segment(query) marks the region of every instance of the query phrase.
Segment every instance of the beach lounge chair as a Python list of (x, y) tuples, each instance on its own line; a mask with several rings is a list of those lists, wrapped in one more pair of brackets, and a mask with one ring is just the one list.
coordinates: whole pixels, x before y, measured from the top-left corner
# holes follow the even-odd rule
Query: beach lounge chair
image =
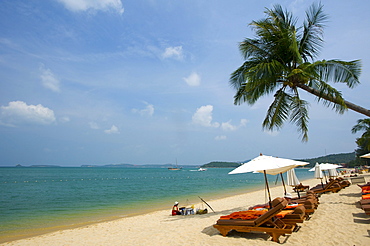
[(317, 205), (318, 203), (319, 205), (319, 198), (317, 194), (312, 191), (307, 191), (307, 195), (293, 198), (292, 197), (291, 202), (302, 203), (308, 199), (313, 199)]
[(310, 191), (312, 191), (317, 194), (319, 194), (329, 192), (338, 192), (338, 191), (343, 188), (339, 185), (337, 180), (331, 180), (330, 182), (323, 187), (321, 186), (323, 185), (319, 184), (316, 186), (311, 188)]
[(295, 228), (295, 224), (290, 224), (284, 223), (281, 219), (274, 217), (285, 208), (288, 202), (283, 198), (275, 198), (272, 202), (272, 208), (266, 212), (256, 219), (252, 220), (232, 219), (219, 219), (213, 227), (217, 229), (224, 237), (232, 230), (240, 232), (264, 232), (271, 236), (273, 242), (279, 242), (279, 237), (286, 234), (291, 234)]
[(300, 184), (294, 187), (293, 190), (296, 192), (302, 192), (309, 189), (309, 186), (304, 186), (301, 182)]
[(341, 177), (336, 178), (337, 182), (338, 181), (342, 188), (343, 188), (347, 187), (351, 185), (351, 182), (350, 181), (345, 179)]
[(281, 219), (284, 223), (288, 224), (292, 224), (296, 225), (298, 223), (303, 223), (306, 218), (307, 218), (306, 214), (306, 210), (304, 206), (305, 205), (300, 205), (296, 207), (293, 212), (284, 216), (285, 217)]

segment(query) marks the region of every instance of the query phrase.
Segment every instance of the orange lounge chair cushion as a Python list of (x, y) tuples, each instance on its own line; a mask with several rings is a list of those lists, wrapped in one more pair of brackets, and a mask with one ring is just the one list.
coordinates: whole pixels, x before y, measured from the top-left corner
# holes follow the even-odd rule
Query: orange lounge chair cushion
[(301, 204), (295, 203), (297, 204), (289, 204), (284, 208), (287, 209), (293, 209), (299, 206)]
[(362, 199), (370, 199), (370, 194), (365, 194), (367, 195), (362, 195)]
[(268, 210), (248, 210), (246, 211), (242, 211), (231, 213), (230, 215), (222, 216), (219, 218), (222, 220), (242, 219), (243, 220), (251, 220), (256, 219), (267, 211)]
[[(246, 210), (248, 211), (243, 211), (235, 212), (229, 215), (223, 216), (220, 217), (220, 220), (238, 220), (236, 219), (245, 220), (252, 220), (256, 219), (268, 211), (266, 210)], [(286, 217), (284, 216), (293, 212), (293, 210), (285, 210), (280, 212), (275, 215), (277, 218), (281, 218)]]

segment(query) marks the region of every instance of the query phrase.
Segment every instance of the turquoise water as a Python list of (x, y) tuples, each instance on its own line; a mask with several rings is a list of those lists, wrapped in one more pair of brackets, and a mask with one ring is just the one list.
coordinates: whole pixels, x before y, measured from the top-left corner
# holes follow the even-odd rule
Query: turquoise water
[[(185, 168), (176, 172), (161, 168), (68, 168), (0, 168), (0, 238), (4, 241), (15, 236), (27, 236), (58, 229), (122, 217), (166, 207), (170, 210), (174, 201), (179, 201), (182, 206), (200, 202), (198, 195), (206, 199), (244, 192), (264, 187), (263, 175), (251, 173), (234, 175), (227, 175), (232, 169), (223, 168), (219, 169), (209, 169), (204, 172), (193, 171)], [(300, 180), (313, 178), (313, 173), (305, 169), (297, 169), (296, 174)], [(276, 177), (268, 175), (270, 183), (275, 183)]]

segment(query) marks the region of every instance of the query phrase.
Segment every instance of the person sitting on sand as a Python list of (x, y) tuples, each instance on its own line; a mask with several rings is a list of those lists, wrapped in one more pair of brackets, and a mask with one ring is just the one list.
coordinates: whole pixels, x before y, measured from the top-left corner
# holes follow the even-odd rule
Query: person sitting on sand
[(178, 206), (179, 203), (176, 201), (172, 209), (172, 216), (177, 215), (181, 215), (181, 211), (180, 213)]

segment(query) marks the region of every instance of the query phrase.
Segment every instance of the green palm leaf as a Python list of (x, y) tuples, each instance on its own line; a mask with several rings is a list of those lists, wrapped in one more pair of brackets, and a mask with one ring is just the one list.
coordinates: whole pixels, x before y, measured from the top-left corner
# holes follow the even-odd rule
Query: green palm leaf
[(323, 6), (319, 4), (313, 4), (306, 13), (306, 19), (301, 27), (296, 27), (297, 19), (289, 12), (283, 9), (280, 5), (276, 5), (271, 9), (265, 9), (266, 18), (257, 21), (253, 21), (249, 24), (255, 32), (255, 38), (247, 38), (238, 45), (245, 62), (230, 75), (230, 84), (236, 91), (234, 98), (234, 104), (246, 103), (253, 105), (260, 98), (267, 95), (274, 94), (275, 99), (268, 109), (267, 113), (262, 125), (264, 129), (272, 130), (281, 128), (286, 120), (290, 120), (291, 123), (295, 124), (302, 136), (302, 141), (308, 141), (308, 102), (299, 98), (298, 87), (314, 95), (326, 106), (331, 106), (339, 113), (343, 113), (348, 108), (369, 116), (370, 111), (343, 99), (341, 92), (332, 87), (329, 83), (345, 83), (350, 89), (358, 84), (361, 71), (361, 65), (359, 60), (350, 61), (330, 60), (313, 61), (323, 46), (323, 28), (328, 16), (323, 13)]

